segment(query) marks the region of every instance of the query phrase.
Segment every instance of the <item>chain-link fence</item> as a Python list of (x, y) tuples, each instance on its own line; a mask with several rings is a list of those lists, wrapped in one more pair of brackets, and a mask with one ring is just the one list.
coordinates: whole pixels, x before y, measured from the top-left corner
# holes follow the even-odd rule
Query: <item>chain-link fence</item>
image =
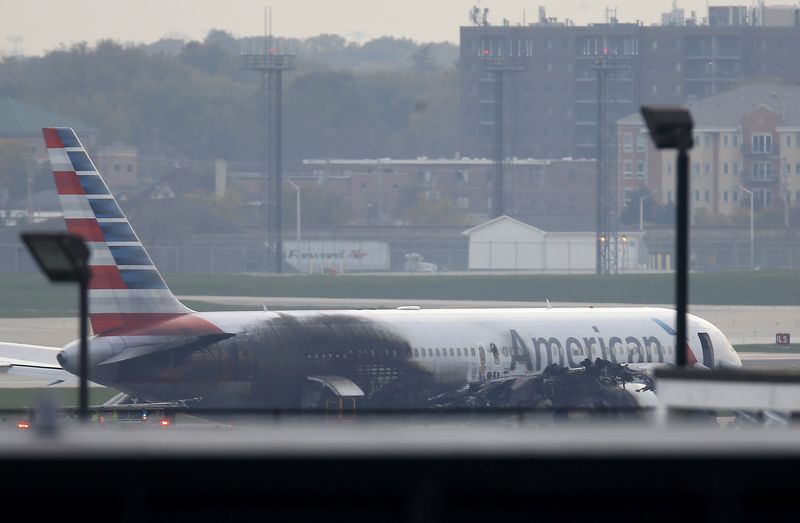
[[(595, 245), (589, 242), (537, 243), (515, 242), (473, 242), (471, 246), (467, 241), (435, 241), (426, 239), (381, 242), (371, 241), (319, 242), (319, 248), (301, 244), (299, 248), (287, 242), (287, 257), (294, 248), (294, 256), (301, 261), (293, 265), (288, 257), (287, 272), (337, 273), (393, 272), (449, 272), (470, 270), (567, 274), (593, 273), (595, 265)], [(151, 246), (148, 251), (157, 267), (164, 273), (225, 274), (271, 272), (271, 254), (266, 246), (254, 244), (197, 244), (177, 246)], [(691, 245), (691, 269), (698, 271), (773, 270), (800, 269), (800, 246), (776, 242), (756, 242), (751, 254), (749, 242), (696, 242)], [(640, 241), (637, 247), (619, 246), (617, 263), (620, 273), (674, 271), (673, 244), (646, 244)], [(0, 272), (7, 274), (31, 273), (39, 271), (22, 244), (0, 244)], [(377, 265), (368, 256), (377, 247), (385, 258)]]

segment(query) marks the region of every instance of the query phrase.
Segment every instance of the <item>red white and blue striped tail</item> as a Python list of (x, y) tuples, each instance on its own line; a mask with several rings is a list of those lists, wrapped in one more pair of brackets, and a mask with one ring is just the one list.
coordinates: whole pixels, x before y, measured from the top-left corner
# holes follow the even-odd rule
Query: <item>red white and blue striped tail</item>
[(82, 145), (71, 128), (44, 128), (43, 133), (59, 197), (68, 231), (83, 238), (91, 249), (90, 264), (92, 273), (89, 294), (90, 321), (95, 335), (123, 335), (191, 313), (170, 291)]

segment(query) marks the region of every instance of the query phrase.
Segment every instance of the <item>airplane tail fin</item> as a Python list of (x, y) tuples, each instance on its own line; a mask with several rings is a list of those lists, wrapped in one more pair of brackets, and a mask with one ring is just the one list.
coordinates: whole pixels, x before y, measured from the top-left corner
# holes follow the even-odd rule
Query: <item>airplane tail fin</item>
[(43, 128), (43, 134), (68, 232), (78, 235), (86, 241), (91, 250), (90, 263), (92, 274), (89, 290), (90, 321), (95, 334), (120, 334), (193, 312), (180, 302), (169, 289), (82, 145), (71, 128)]

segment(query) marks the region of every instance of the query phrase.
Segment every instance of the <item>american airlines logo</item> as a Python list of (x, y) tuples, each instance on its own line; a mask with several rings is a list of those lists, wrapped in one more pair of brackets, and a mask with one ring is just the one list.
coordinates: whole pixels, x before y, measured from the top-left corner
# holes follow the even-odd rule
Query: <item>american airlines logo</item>
[(593, 360), (599, 358), (616, 363), (663, 363), (665, 359), (664, 349), (659, 339), (654, 336), (612, 336), (608, 338), (601, 336), (597, 327), (592, 328), (598, 334), (590, 337), (568, 337), (562, 340), (555, 337), (530, 337), (527, 341), (514, 329), (510, 329), (511, 341), (511, 371), (519, 364), (524, 364), (528, 371), (539, 370), (553, 364), (573, 368), (581, 367), (581, 362), (586, 359)]

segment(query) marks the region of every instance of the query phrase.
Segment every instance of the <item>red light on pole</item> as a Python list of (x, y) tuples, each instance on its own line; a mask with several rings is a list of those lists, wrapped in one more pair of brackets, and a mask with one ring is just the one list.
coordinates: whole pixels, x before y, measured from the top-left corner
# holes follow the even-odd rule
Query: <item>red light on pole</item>
[(161, 418), (159, 422), (160, 426), (164, 428), (168, 428), (169, 427), (171, 423), (169, 419), (167, 418)]
[(29, 421), (18, 421), (16, 425), (18, 429), (23, 430), (28, 430), (30, 427)]

